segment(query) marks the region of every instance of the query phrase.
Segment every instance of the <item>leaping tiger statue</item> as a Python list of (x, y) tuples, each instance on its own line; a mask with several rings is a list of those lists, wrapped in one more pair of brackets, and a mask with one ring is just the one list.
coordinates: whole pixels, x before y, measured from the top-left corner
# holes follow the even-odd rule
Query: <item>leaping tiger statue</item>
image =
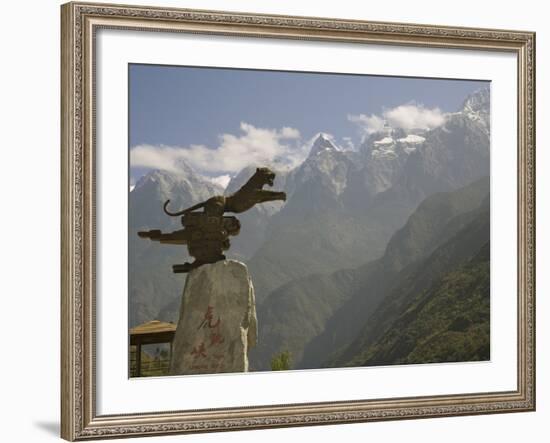
[(203, 208), (205, 213), (211, 216), (222, 215), (226, 212), (239, 213), (245, 212), (257, 204), (271, 201), (286, 200), (286, 193), (266, 190), (262, 189), (266, 185), (273, 186), (276, 174), (268, 168), (267, 167), (257, 168), (255, 173), (240, 189), (233, 194), (228, 196), (214, 196), (205, 201), (178, 212), (169, 212), (167, 207), (171, 200), (167, 200), (164, 205), (164, 209), (165, 213), (171, 216), (178, 216)]
[[(204, 264), (213, 263), (225, 259), (224, 251), (229, 249), (230, 245), (229, 236), (239, 235), (240, 224), (237, 218), (233, 216), (224, 216), (225, 212), (240, 213), (245, 212), (257, 204), (271, 201), (286, 200), (286, 192), (277, 192), (262, 189), (264, 185), (274, 186), (275, 173), (266, 167), (257, 168), (253, 176), (236, 192), (227, 196), (216, 196), (178, 212), (171, 212), (167, 209), (170, 199), (165, 202), (163, 208), (165, 213), (170, 216), (182, 216), (182, 224), (184, 228), (170, 233), (163, 233), (159, 230), (139, 231), (138, 235), (161, 243), (187, 245), (189, 254), (196, 259), (193, 263), (188, 263), (173, 265), (173, 272), (182, 273), (188, 272)], [(203, 208), (202, 212), (196, 210)]]

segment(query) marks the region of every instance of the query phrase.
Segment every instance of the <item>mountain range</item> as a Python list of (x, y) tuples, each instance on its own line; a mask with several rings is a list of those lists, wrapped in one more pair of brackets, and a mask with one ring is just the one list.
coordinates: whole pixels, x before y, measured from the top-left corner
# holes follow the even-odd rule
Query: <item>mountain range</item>
[[(370, 317), (393, 290), (402, 295), (414, 279), (410, 274), (412, 269), (427, 270), (434, 279), (435, 270), (441, 263), (434, 264), (427, 261), (432, 253), (464, 229), (469, 232), (471, 220), (477, 217), (486, 218), (488, 223), (488, 212), (478, 213), (481, 205), (488, 206), (489, 182), (487, 178), (483, 178), (470, 185), (455, 191), (435, 194), (427, 198), (409, 218), (404, 226), (392, 236), (382, 257), (358, 267), (340, 270), (329, 274), (314, 274), (294, 280), (274, 291), (265, 302), (258, 307), (258, 317), (264, 320), (259, 325), (259, 336), (265, 337), (252, 352), (251, 361), (260, 369), (266, 369), (269, 365), (270, 356), (282, 349), (292, 352), (295, 368), (315, 368), (328, 365), (331, 360), (341, 362), (330, 356), (338, 354), (356, 338)], [(471, 255), (475, 254), (481, 245), (473, 244), (467, 248)], [(402, 287), (394, 287), (402, 278), (405, 282)], [(442, 269), (452, 269), (453, 262)]]
[(323, 273), (352, 267), (380, 257), (383, 253), (390, 236), (401, 227), (420, 202), (433, 193), (455, 190), (489, 174), (489, 133), (479, 117), (481, 108), (489, 108), (488, 95), (484, 89), (465, 100), (462, 110), (450, 115), (443, 126), (431, 130), (417, 129), (414, 134), (407, 134), (403, 129), (386, 126), (382, 131), (369, 134), (358, 152), (340, 150), (323, 134), (319, 135), (305, 161), (286, 176), (286, 190), (289, 195), (288, 201), (270, 221), (268, 228), (269, 234), (249, 262), (260, 303), (274, 290), (293, 279), (312, 273)]

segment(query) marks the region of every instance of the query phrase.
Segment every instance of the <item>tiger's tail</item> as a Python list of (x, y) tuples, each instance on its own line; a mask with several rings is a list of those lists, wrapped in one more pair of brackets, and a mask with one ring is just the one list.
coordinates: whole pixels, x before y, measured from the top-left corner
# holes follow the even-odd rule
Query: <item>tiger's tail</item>
[(167, 207), (170, 202), (169, 198), (164, 204), (163, 208), (165, 213), (170, 216), (178, 216), (195, 210), (205, 206), (205, 202), (202, 202), (197, 204), (193, 206), (177, 212), (173, 213), (167, 210)]

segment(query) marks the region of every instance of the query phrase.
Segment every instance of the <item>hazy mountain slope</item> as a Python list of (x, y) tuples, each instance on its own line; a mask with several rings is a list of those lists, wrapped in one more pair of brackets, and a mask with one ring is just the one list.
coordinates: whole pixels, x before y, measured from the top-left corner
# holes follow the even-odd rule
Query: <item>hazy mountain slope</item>
[(385, 254), (382, 258), (358, 270), (357, 286), (347, 302), (342, 305), (327, 322), (324, 332), (310, 341), (305, 347), (302, 365), (306, 367), (316, 367), (328, 360), (327, 356), (338, 353), (356, 338), (365, 322), (405, 270), (415, 263), (420, 263), (438, 247), (470, 223), (477, 215), (480, 207), (488, 207), (489, 180), (486, 178), (453, 192), (435, 194), (424, 201), (409, 219), (403, 228), (396, 232), (388, 244)]
[[(453, 236), (436, 249), (426, 259), (417, 261), (404, 268), (393, 280), (393, 284), (388, 288), (376, 310), (365, 314), (363, 318), (363, 327), (351, 344), (334, 354), (325, 364), (329, 366), (339, 366), (356, 364), (363, 359), (372, 358), (369, 349), (374, 344), (394, 328), (396, 320), (411, 310), (411, 306), (423, 299), (432, 292), (439, 293), (437, 288), (442, 286), (446, 276), (449, 282), (451, 273), (462, 272), (458, 269), (477, 255), (483, 245), (488, 243), (490, 236), (489, 226), (490, 220), (488, 200), (485, 200), (481, 207), (473, 212), (474, 216), (470, 222)], [(485, 287), (482, 280), (475, 280), (481, 289)], [(406, 337), (397, 337), (401, 344), (406, 343)], [(378, 359), (376, 364), (382, 364), (382, 360)], [(389, 364), (393, 361), (384, 361), (383, 364)], [(479, 279), (484, 278), (482, 272)], [(407, 348), (403, 345), (402, 352)]]
[(348, 365), (412, 364), (416, 363), (473, 361), (488, 360), (490, 356), (490, 246), (487, 242), (473, 259), (465, 264), (447, 273), (435, 281), (427, 291), (419, 294), (403, 306), (401, 315), (392, 323), (390, 328), (375, 342), (349, 361)]
[(267, 370), (272, 357), (277, 353), (288, 350), (291, 354), (294, 369), (300, 367), (304, 345), (324, 331), (326, 322), (333, 314), (349, 297), (356, 285), (357, 274), (354, 269), (337, 271), (331, 274), (314, 274), (291, 282), (276, 289), (265, 303), (257, 308), (258, 316), (263, 319), (259, 325), (260, 331), (258, 345), (250, 351), (249, 356), (250, 365), (252, 370)]
[(485, 178), (454, 192), (433, 195), (421, 204), (402, 229), (393, 236), (383, 257), (358, 268), (349, 269), (327, 274), (318, 274), (296, 279), (276, 289), (263, 304), (258, 307), (259, 329), (259, 345), (251, 353), (250, 359), (253, 366), (266, 369), (272, 355), (283, 350), (291, 350), (295, 367), (315, 367), (326, 359), (328, 354), (339, 349), (355, 337), (363, 323), (364, 315), (373, 310), (384, 293), (384, 288), (392, 282), (392, 277), (409, 264), (429, 254), (437, 245), (459, 230), (468, 221), (470, 212), (479, 206), (489, 191), (489, 181)]

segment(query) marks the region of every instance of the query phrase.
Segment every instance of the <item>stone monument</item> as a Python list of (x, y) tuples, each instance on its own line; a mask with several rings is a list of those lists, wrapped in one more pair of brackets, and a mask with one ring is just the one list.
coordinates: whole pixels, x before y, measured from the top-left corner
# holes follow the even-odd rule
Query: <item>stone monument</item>
[(191, 263), (173, 265), (174, 273), (188, 273), (180, 307), (180, 315), (172, 347), (170, 371), (171, 375), (220, 373), (225, 372), (248, 372), (248, 350), (257, 342), (257, 325), (254, 290), (246, 265), (238, 261), (226, 259), (223, 253), (230, 248), (229, 236), (239, 235), (240, 223), (236, 217), (223, 215), (227, 212), (242, 213), (260, 203), (278, 200), (286, 200), (286, 193), (264, 190), (264, 185), (273, 186), (275, 173), (267, 168), (257, 168), (253, 176), (234, 194), (226, 196), (214, 196), (189, 208), (174, 213), (167, 210), (170, 199), (164, 203), (164, 212), (171, 216), (182, 216), (183, 229), (164, 234), (160, 230), (140, 231), (137, 235), (162, 243), (186, 245), (189, 253), (195, 260)]
[(188, 274), (181, 305), (179, 319), (173, 344), (170, 375), (234, 372), (248, 372), (248, 350), (257, 343), (257, 325), (254, 290), (246, 265), (238, 261), (225, 260), (211, 264), (207, 264), (194, 269)]

